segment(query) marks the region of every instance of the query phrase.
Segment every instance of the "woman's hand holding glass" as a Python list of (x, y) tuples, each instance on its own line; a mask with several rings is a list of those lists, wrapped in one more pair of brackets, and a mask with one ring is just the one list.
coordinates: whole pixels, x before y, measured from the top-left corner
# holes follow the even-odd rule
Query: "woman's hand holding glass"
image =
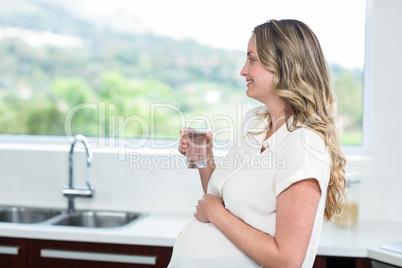
[[(182, 155), (186, 156), (186, 153), (188, 144), (188, 140), (186, 139), (185, 132), (185, 128), (183, 127), (180, 132), (180, 141), (179, 145), (178, 150)], [(212, 150), (213, 144), (212, 135), (209, 131), (207, 134), (206, 132), (207, 151), (207, 156), (213, 155), (212, 154)]]
[[(213, 144), (213, 140), (212, 135), (209, 131), (205, 134), (206, 146), (206, 164), (205, 168), (198, 168), (198, 170), (200, 174), (201, 183), (203, 188), (204, 193), (208, 192), (207, 191), (208, 184), (212, 173), (215, 168), (214, 156), (212, 150)], [(186, 136), (186, 128), (183, 127), (180, 132), (180, 142), (178, 147), (178, 151), (183, 155), (187, 157), (187, 151), (189, 144), (189, 142)]]

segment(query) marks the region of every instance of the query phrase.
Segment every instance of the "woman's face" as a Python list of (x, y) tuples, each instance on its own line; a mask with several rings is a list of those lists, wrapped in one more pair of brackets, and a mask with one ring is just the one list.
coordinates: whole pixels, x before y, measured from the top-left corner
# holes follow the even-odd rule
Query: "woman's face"
[(263, 67), (261, 63), (258, 59), (254, 38), (254, 36), (252, 36), (249, 41), (248, 45), (247, 54), (247, 60), (240, 74), (246, 78), (247, 86), (247, 96), (255, 99), (265, 104), (271, 99), (273, 95), (277, 96), (273, 89), (273, 80), (274, 74), (270, 71)]

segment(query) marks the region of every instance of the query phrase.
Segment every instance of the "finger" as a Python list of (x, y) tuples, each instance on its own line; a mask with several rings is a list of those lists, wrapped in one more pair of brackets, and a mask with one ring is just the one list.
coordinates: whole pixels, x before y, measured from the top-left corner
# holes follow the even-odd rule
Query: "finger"
[(184, 152), (186, 151), (187, 145), (187, 139), (186, 139), (183, 137), (182, 137), (179, 142), (178, 148), (179, 152), (183, 153)]
[(179, 147), (183, 147), (183, 146), (187, 147), (187, 143), (188, 143), (186, 139), (182, 139), (181, 141), (180, 139), (179, 146)]
[(186, 155), (186, 149), (185, 148), (183, 149), (184, 148), (180, 148), (178, 149), (181, 154)]
[(208, 132), (207, 134), (206, 132), (206, 136), (207, 142), (211, 142), (212, 140), (212, 133)]
[(183, 144), (181, 140), (178, 146), (178, 151), (183, 154), (185, 154), (187, 146), (188, 145)]
[(186, 149), (187, 147), (187, 141), (185, 140), (186, 141), (182, 140), (184, 141), (180, 141), (179, 146), (179, 148)]

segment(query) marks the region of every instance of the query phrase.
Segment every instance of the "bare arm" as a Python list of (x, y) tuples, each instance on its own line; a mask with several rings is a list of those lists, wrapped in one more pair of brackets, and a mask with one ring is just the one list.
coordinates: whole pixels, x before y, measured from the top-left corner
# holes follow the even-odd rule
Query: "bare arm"
[[(205, 168), (198, 168), (201, 180), (202, 187), (205, 194), (207, 191), (207, 187), (211, 176), (216, 166), (215, 167), (214, 156), (212, 151), (212, 147), (213, 143), (212, 140), (212, 136), (211, 132), (206, 134), (207, 142), (207, 167)], [(184, 128), (182, 128), (180, 132), (181, 137), (179, 146), (178, 151), (184, 155), (186, 155), (187, 145), (187, 140), (185, 136)]]
[(247, 255), (258, 263), (264, 267), (299, 267), (302, 265), (308, 246), (321, 193), (318, 183), (315, 179), (307, 179), (295, 183), (288, 188), (277, 197), (276, 231), (275, 238), (269, 235), (252, 227), (235, 216), (224, 207), (222, 199), (208, 194), (204, 195), (199, 202), (195, 216), (199, 220), (205, 222), (210, 222), (216, 226), (227, 238)]

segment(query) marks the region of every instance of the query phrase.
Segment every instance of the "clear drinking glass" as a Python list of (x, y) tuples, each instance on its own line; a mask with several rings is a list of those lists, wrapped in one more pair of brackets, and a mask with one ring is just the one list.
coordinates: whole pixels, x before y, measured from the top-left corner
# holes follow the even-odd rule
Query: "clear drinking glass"
[(186, 120), (185, 125), (185, 136), (187, 140), (187, 149), (186, 153), (187, 165), (188, 168), (206, 168), (207, 164), (207, 140), (206, 142), (207, 125), (206, 121), (201, 119), (194, 119), (190, 120)]

